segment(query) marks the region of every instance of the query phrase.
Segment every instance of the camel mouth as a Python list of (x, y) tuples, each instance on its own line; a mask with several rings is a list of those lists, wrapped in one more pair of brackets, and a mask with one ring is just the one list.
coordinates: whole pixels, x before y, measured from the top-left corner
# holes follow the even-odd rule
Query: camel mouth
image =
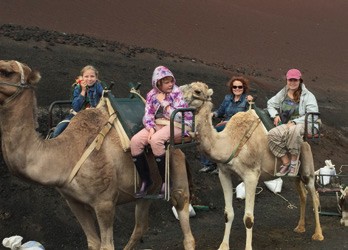
[(209, 96), (205, 98), (201, 97), (200, 95), (194, 94), (192, 96), (194, 100), (193, 101), (195, 100), (199, 100), (204, 102), (207, 101), (211, 102), (212, 99), (211, 96)]

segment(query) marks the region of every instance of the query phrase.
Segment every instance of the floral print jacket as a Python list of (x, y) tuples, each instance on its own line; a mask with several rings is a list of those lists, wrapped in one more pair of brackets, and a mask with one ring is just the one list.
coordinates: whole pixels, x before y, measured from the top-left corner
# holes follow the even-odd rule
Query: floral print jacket
[[(155, 128), (156, 126), (155, 121), (155, 117), (157, 112), (161, 106), (164, 108), (168, 106), (171, 108), (163, 109), (163, 115), (165, 119), (170, 120), (171, 113), (178, 108), (186, 108), (189, 106), (184, 99), (181, 91), (177, 85), (174, 76), (171, 71), (167, 68), (163, 66), (159, 66), (154, 70), (152, 78), (152, 85), (153, 89), (149, 91), (146, 98), (145, 113), (143, 119), (143, 123), (146, 129)], [(174, 80), (174, 84), (172, 92), (166, 96), (164, 100), (160, 103), (157, 99), (157, 94), (161, 92), (156, 85), (157, 81), (167, 76), (171, 76)], [(186, 112), (184, 116), (185, 116), (185, 125), (191, 127), (192, 123), (192, 115), (190, 112)], [(181, 123), (181, 113), (179, 112), (175, 117), (175, 122)]]

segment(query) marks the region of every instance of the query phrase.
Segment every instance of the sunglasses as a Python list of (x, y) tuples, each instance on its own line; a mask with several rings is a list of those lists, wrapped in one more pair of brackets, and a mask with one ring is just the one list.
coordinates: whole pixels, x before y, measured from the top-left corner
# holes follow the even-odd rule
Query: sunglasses
[(241, 89), (245, 88), (241, 85), (239, 86), (232, 86), (233, 89)]

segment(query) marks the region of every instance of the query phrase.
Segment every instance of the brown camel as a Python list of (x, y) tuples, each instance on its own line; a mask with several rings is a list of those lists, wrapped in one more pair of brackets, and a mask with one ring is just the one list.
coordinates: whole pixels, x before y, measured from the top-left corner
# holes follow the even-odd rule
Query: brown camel
[[(195, 82), (181, 87), (185, 97), (191, 107), (196, 107), (196, 136), (200, 144), (200, 149), (213, 160), (218, 163), (219, 171), (219, 178), (223, 189), (225, 202), (225, 216), (226, 220), (224, 237), (219, 249), (224, 250), (229, 249), (229, 240), (231, 228), (234, 217), (234, 212), (232, 204), (233, 188), (231, 177), (232, 172), (238, 174), (244, 182), (246, 191), (245, 208), (243, 221), (246, 229), (246, 244), (245, 249), (252, 249), (252, 230), (254, 222), (254, 210), (255, 192), (260, 176), (261, 175), (270, 178), (274, 176), (275, 158), (269, 150), (267, 140), (267, 131), (254, 111), (242, 112), (236, 114), (227, 124), (223, 131), (217, 133), (212, 124), (212, 107), (211, 96), (213, 92), (205, 83), (199, 82)], [(294, 178), (301, 202), (300, 217), (298, 224), (294, 231), (300, 233), (305, 232), (305, 224), (306, 188), (310, 192), (313, 202), (316, 226), (314, 235), (312, 237), (313, 240), (323, 240), (322, 230), (320, 224), (318, 210), (319, 200), (315, 192), (314, 179), (314, 164), (311, 149), (309, 144), (304, 141), (301, 151), (301, 161), (300, 178)]]
[[(49, 140), (44, 140), (35, 130), (37, 124), (36, 113), (37, 105), (34, 90), (40, 79), (40, 74), (30, 69), (27, 65), (14, 61), (0, 61), (0, 123), (3, 157), (10, 171), (16, 175), (43, 185), (55, 186), (64, 198), (81, 225), (86, 236), (89, 250), (114, 250), (113, 229), (116, 205), (134, 201), (134, 166), (130, 154), (124, 152), (120, 144), (120, 139), (114, 128), (107, 134), (100, 149), (93, 151), (83, 164), (71, 182), (67, 181), (72, 170), (86, 149), (108, 121), (109, 116), (104, 107), (82, 111), (77, 114), (68, 127), (59, 137)], [(172, 191), (171, 201), (177, 209), (184, 238), (183, 244), (185, 249), (195, 249), (195, 241), (191, 232), (189, 221), (189, 188), (185, 156), (181, 151), (176, 149), (171, 151), (171, 159), (175, 159), (171, 164)], [(150, 200), (141, 199), (136, 202), (135, 215), (135, 226), (130, 239), (124, 249), (133, 249), (147, 229)], [(157, 168), (153, 157), (149, 155), (148, 160), (154, 174)], [(157, 180), (150, 191), (152, 192), (160, 186), (160, 179), (157, 173)], [(96, 218), (100, 233), (95, 229), (95, 219)]]

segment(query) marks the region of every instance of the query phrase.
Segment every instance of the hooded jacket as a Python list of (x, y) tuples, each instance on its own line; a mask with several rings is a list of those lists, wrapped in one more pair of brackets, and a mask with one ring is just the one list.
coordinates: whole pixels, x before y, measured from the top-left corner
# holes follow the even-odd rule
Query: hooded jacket
[[(305, 122), (305, 114), (309, 112), (319, 112), (318, 105), (315, 96), (307, 89), (303, 83), (301, 83), (302, 92), (300, 97), (299, 108), (299, 117), (293, 120), (296, 124), (304, 124)], [(277, 114), (278, 116), (278, 109), (280, 113), (281, 112), (280, 108), (281, 110), (282, 103), (285, 99), (287, 95), (288, 89), (286, 85), (285, 87), (269, 100), (268, 99), (267, 105), (267, 109), (269, 113), (271, 118), (274, 118)]]
[[(165, 119), (170, 120), (171, 113), (175, 110), (179, 108), (187, 108), (188, 104), (184, 100), (182, 92), (176, 84), (175, 78), (171, 71), (167, 68), (163, 66), (158, 66), (154, 71), (152, 77), (152, 90), (149, 91), (146, 98), (145, 113), (143, 119), (143, 123), (146, 129), (148, 130), (156, 127), (155, 120), (155, 116), (158, 110), (162, 106), (163, 108), (163, 115)], [(174, 84), (172, 92), (166, 95), (165, 99), (160, 103), (157, 99), (157, 94), (161, 92), (157, 87), (156, 83), (161, 79), (168, 76), (173, 77)], [(185, 112), (185, 125), (191, 127), (192, 121), (192, 114), (189, 112)], [(181, 113), (177, 113), (175, 117), (175, 122), (181, 123)], [(165, 107), (169, 106), (169, 108)]]

